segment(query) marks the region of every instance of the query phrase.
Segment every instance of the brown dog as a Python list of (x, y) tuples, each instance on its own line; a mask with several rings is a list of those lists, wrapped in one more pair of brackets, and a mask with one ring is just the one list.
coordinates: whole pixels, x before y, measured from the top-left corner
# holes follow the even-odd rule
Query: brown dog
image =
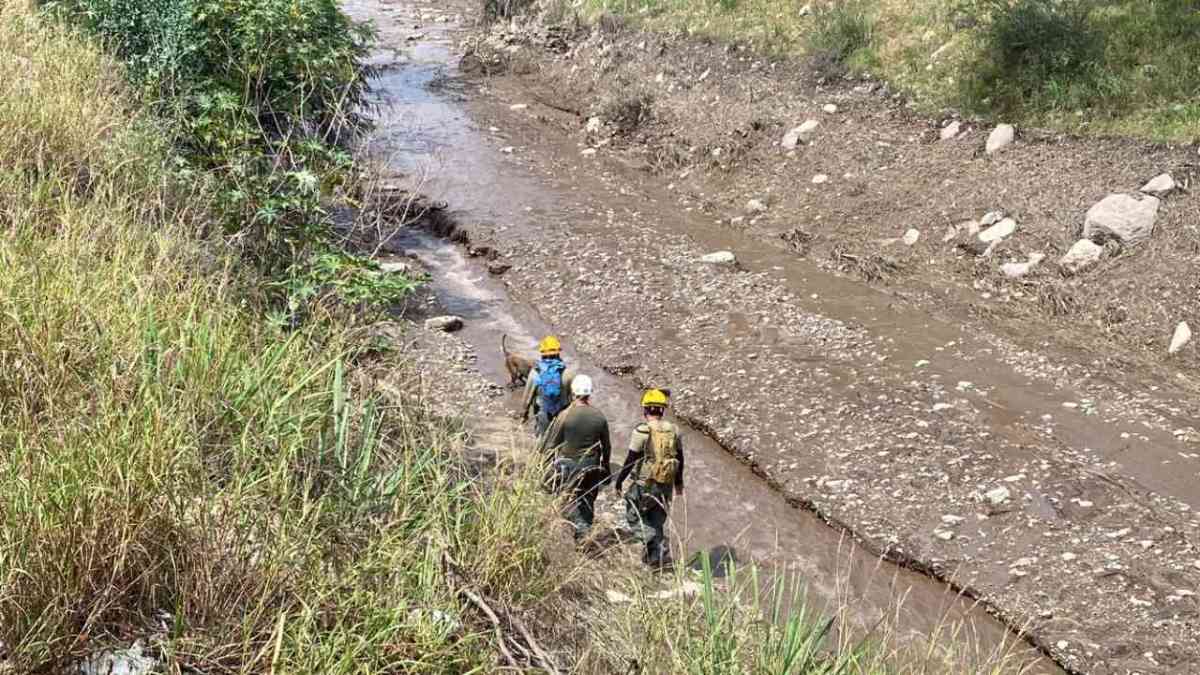
[(524, 385), (534, 364), (533, 360), (507, 351), (506, 342), (507, 334), (502, 335), (502, 350), (504, 357), (505, 368), (510, 377), (510, 387), (515, 387)]

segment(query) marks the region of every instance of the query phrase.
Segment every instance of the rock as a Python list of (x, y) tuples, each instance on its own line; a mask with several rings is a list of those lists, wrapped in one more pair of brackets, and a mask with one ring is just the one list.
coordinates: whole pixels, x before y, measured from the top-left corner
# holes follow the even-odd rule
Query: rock
[(691, 557), (688, 563), (690, 569), (700, 571), (704, 570), (706, 559), (709, 568), (714, 578), (724, 578), (733, 570), (738, 561), (736, 549), (730, 546), (720, 545), (707, 551), (698, 552)]
[(517, 111), (526, 110), (529, 104), (519, 103), (517, 104), (510, 105), (510, 110)]
[(812, 14), (812, 8), (811, 4), (807, 4), (802, 6), (798, 13), (802, 17), (808, 16)]
[(512, 146), (506, 146), (501, 148), (500, 147), (500, 152), (506, 154), (512, 154), (516, 149)]
[(725, 265), (732, 265), (736, 263), (736, 257), (731, 251), (719, 251), (701, 256), (701, 262), (708, 264)]
[(955, 536), (953, 532), (949, 531), (941, 530), (935, 530), (934, 535), (938, 538), (947, 541), (952, 540)]
[(1157, 197), (1163, 197), (1177, 189), (1178, 185), (1169, 173), (1164, 173), (1152, 179), (1140, 188), (1140, 192)]
[(1008, 501), (1011, 495), (1010, 489), (1002, 485), (985, 492), (985, 496), (991, 504), (998, 506)]
[(952, 121), (940, 130), (939, 135), (940, 139), (944, 141), (953, 139), (960, 133), (961, 125), (959, 121), (955, 120)]
[(380, 270), (385, 273), (391, 274), (414, 275), (420, 272), (410, 263), (393, 261), (391, 262), (384, 262), (380, 264)]
[(1003, 149), (1011, 144), (1015, 138), (1015, 129), (1012, 125), (1004, 124), (999, 125), (990, 133), (986, 142), (986, 153), (990, 155), (995, 153)]
[(1192, 338), (1192, 333), (1188, 325), (1185, 321), (1179, 323), (1176, 327), (1171, 340), (1168, 351), (1169, 354), (1174, 354), (1181, 350)]
[(1069, 552), (1064, 552), (1061, 556), (1061, 560), (1068, 562), (1073, 561), (1077, 559), (1077, 555), (1073, 553)]
[(453, 332), (462, 328), (464, 324), (462, 318), (451, 315), (444, 315), (446, 316), (433, 317), (426, 320), (424, 325), (427, 330), (446, 332)]
[(940, 518), (944, 524), (951, 525), (956, 525), (961, 524), (965, 520), (963, 517), (955, 515), (944, 515)]
[(979, 223), (981, 227), (989, 227), (995, 224), (1004, 218), (1004, 212), (1000, 211), (992, 211), (987, 213), (980, 219)]
[(768, 209), (767, 205), (762, 200), (756, 199), (752, 199), (747, 202), (745, 209), (747, 213), (752, 214), (765, 213)]
[(1017, 263), (1007, 263), (1001, 266), (1002, 273), (1009, 278), (1015, 279), (1024, 277), (1039, 265), (1046, 256), (1041, 253), (1032, 253), (1027, 262)]
[(916, 245), (920, 238), (920, 231), (914, 228), (910, 228), (905, 233), (902, 238), (903, 243), (908, 246)]
[(1059, 265), (1069, 273), (1075, 274), (1098, 262), (1103, 252), (1103, 248), (1088, 239), (1081, 239), (1071, 246), (1067, 253), (1059, 261)]
[(605, 593), (605, 597), (610, 604), (624, 604), (633, 602), (632, 598), (624, 594), (608, 588)]
[(593, 116), (587, 120), (585, 129), (588, 134), (597, 134), (602, 130), (603, 122), (599, 116)]
[(829, 181), (829, 176), (825, 174), (817, 174), (813, 176), (811, 182), (814, 184), (823, 184)]
[(1136, 196), (1125, 194), (1111, 194), (1089, 209), (1086, 215), (1083, 236), (1092, 240), (1109, 237), (1115, 238), (1125, 243), (1131, 243), (1147, 238), (1152, 234), (1160, 202), (1155, 196)]
[(948, 225), (942, 240), (943, 243), (947, 243), (957, 238), (960, 232), (960, 227), (953, 225)]
[(156, 660), (143, 655), (143, 648), (140, 642), (135, 642), (129, 649), (108, 651), (89, 657), (80, 663), (78, 671), (81, 675), (148, 675), (154, 671), (158, 665)]
[(823, 112), (830, 114), (834, 114), (838, 112), (838, 106), (834, 104), (830, 103), (826, 104), (822, 107)]
[(493, 261), (488, 263), (487, 268), (488, 273), (492, 275), (499, 276), (505, 274), (512, 268), (512, 264), (510, 263), (499, 261)]
[(595, 148), (587, 148), (582, 150), (580, 154), (586, 157), (591, 157), (596, 155), (597, 151)]
[(781, 142), (781, 146), (786, 149), (795, 149), (801, 142), (806, 143), (810, 141), (811, 137), (819, 125), (819, 121), (813, 119), (809, 119), (801, 125), (788, 131)]
[(1017, 224), (1015, 220), (1011, 218), (1003, 218), (978, 234), (977, 237), (979, 241), (985, 244), (1001, 241), (1013, 234), (1017, 228)]

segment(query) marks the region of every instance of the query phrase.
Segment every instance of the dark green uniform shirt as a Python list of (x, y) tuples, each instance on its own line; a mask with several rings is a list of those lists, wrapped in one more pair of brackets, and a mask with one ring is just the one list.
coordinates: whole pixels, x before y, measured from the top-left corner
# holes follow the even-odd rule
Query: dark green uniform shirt
[(557, 450), (557, 456), (577, 460), (592, 453), (599, 461), (602, 467), (608, 466), (611, 454), (610, 432), (607, 420), (601, 412), (592, 406), (576, 402), (561, 414), (549, 430), (544, 445), (545, 450)]

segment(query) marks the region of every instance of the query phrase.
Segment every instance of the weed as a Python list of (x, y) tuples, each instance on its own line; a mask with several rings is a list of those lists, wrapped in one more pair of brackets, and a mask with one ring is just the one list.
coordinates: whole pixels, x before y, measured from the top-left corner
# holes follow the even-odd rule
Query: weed
[(819, 76), (826, 77), (844, 74), (855, 61), (863, 58), (863, 52), (872, 46), (875, 28), (875, 20), (872, 10), (865, 0), (838, 0), (814, 10), (813, 24), (805, 39), (808, 56), (810, 63)]

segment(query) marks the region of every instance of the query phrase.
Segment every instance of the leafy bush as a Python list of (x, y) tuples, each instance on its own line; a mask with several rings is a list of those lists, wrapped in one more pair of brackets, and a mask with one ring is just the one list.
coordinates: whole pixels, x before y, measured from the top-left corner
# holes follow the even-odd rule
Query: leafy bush
[(827, 77), (844, 74), (855, 57), (871, 47), (874, 40), (875, 16), (865, 0), (837, 0), (821, 6), (814, 11), (812, 27), (806, 36), (805, 43), (811, 66), (816, 70), (818, 75)]
[(334, 0), (51, 0), (44, 5), (56, 15), (81, 25), (98, 36), (126, 65), (130, 80), (144, 92), (144, 98), (173, 124), (175, 141), (188, 161), (185, 173), (210, 176), (217, 184), (213, 209), (226, 231), (262, 272), (281, 275), (329, 247), (331, 224), (324, 206), (347, 179), (352, 159), (339, 145), (364, 126), (356, 112), (366, 96), (368, 72), (363, 64), (371, 39), (369, 29), (346, 18)]
[(986, 19), (983, 29), (983, 46), (965, 81), (968, 88), (968, 99), (981, 106), (1007, 110), (1030, 105), (1043, 108), (1068, 109), (1091, 104), (1104, 96), (1103, 66), (1105, 57), (1105, 35), (1093, 25), (1089, 15), (1093, 3), (1088, 0), (979, 0), (975, 10)]

